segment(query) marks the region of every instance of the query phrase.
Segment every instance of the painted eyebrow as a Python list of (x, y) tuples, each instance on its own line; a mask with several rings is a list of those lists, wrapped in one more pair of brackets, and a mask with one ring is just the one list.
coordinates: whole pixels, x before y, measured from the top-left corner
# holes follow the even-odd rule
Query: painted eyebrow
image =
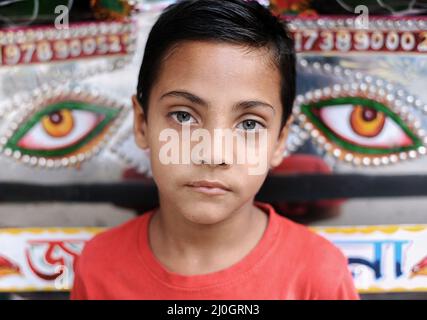
[[(161, 96), (160, 100), (167, 97), (180, 97), (185, 99), (191, 102), (205, 107), (209, 107), (209, 103), (204, 100), (196, 95), (186, 91), (171, 91), (166, 93)], [(271, 108), (275, 115), (275, 109), (269, 104), (265, 102), (254, 100), (249, 101), (242, 101), (235, 104), (232, 108), (233, 111), (240, 109), (246, 109), (255, 107), (260, 106), (264, 107)]]

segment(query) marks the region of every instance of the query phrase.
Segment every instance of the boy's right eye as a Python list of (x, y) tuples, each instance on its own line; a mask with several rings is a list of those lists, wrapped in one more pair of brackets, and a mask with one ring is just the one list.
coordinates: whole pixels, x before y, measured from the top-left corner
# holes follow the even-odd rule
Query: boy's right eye
[[(189, 124), (197, 122), (197, 121), (190, 113), (183, 111), (175, 111), (177, 112), (172, 112), (168, 114), (170, 116), (177, 122), (181, 124)], [(190, 122), (191, 119), (195, 120), (192, 122)]]

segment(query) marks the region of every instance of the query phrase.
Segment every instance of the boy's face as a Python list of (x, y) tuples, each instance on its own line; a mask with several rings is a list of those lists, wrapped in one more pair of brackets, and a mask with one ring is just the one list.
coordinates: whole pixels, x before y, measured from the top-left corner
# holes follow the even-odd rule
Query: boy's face
[[(203, 224), (212, 224), (224, 220), (233, 212), (245, 205), (252, 204), (255, 195), (262, 185), (270, 168), (279, 165), (282, 159), (287, 132), (287, 126), (281, 130), (282, 109), (280, 95), (281, 87), (279, 71), (270, 60), (270, 53), (263, 49), (250, 49), (223, 43), (188, 41), (180, 44), (169, 51), (164, 60), (150, 94), (147, 121), (144, 120), (142, 109), (134, 96), (135, 121), (134, 125), (136, 141), (141, 148), (150, 150), (152, 173), (159, 191), (161, 201), (167, 201), (167, 205), (183, 215), (192, 222)], [(258, 161), (258, 169), (262, 167), (259, 161), (265, 161), (264, 170), (253, 170), (255, 162), (250, 163), (237, 160), (237, 154), (242, 152), (242, 142), (250, 139), (246, 132), (252, 132), (253, 144), (247, 143), (248, 157), (255, 154)], [(237, 138), (233, 140), (232, 149), (218, 146), (218, 140), (215, 136), (214, 129), (224, 134), (233, 133)], [(197, 188), (189, 185), (200, 180), (217, 181), (226, 186), (227, 190)], [(204, 152), (189, 154), (202, 141), (206, 142), (208, 137), (212, 137), (203, 146), (210, 146), (208, 153)], [(196, 138), (191, 135), (200, 129), (211, 135)], [(172, 154), (178, 155), (172, 163), (166, 164), (165, 157)], [(176, 132), (180, 139), (173, 141), (172, 131)]]

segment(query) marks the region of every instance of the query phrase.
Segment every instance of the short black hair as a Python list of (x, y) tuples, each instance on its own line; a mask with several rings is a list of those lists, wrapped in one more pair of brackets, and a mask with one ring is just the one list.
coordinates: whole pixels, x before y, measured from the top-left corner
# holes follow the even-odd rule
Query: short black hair
[(256, 48), (268, 48), (272, 53), (273, 61), (280, 71), (281, 77), (281, 98), (283, 113), (281, 127), (285, 125), (291, 114), (295, 95), (296, 80), (294, 43), (288, 32), (286, 23), (278, 17), (272, 14), (269, 9), (255, 1), (235, 0), (183, 0), (167, 7), (160, 16), (152, 28), (149, 34), (139, 75), (137, 90), (137, 98), (146, 115), (148, 111), (148, 104), (150, 92), (155, 81), (163, 59), (170, 48), (180, 42), (189, 41), (211, 41), (241, 45)]

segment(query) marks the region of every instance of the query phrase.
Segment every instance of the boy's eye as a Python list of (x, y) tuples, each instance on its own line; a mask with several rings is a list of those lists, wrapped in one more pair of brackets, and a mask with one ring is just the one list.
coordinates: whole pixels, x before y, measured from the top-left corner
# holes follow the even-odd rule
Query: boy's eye
[[(177, 111), (169, 114), (173, 119), (179, 123), (184, 124), (188, 124), (192, 123), (197, 122), (188, 112), (182, 111)], [(195, 120), (192, 122), (190, 122), (191, 119)]]
[[(242, 125), (240, 128), (238, 125), (238, 128), (243, 130), (248, 131), (258, 130), (262, 128), (264, 128), (266, 127), (259, 122), (254, 120), (243, 120), (239, 125), (243, 124)], [(257, 126), (258, 124), (258, 128)]]

